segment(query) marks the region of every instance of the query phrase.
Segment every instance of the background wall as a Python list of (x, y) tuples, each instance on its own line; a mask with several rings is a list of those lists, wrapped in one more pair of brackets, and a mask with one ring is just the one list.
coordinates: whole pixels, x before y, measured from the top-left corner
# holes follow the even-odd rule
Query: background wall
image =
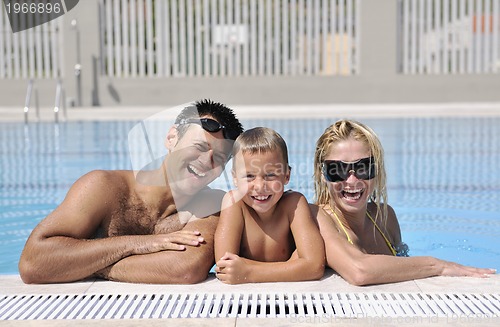
[[(466, 1), (451, 0), (449, 9), (424, 19), (423, 14), (431, 9), (442, 0), (419, 0), (415, 2), (407, 0), (341, 0), (296, 2), (305, 7), (303, 15), (316, 13), (322, 18), (321, 6), (326, 4), (343, 12), (351, 11), (350, 22), (347, 17), (341, 34), (351, 33), (353, 42), (349, 49), (352, 59), (348, 70), (327, 74), (306, 67), (297, 74), (285, 73), (272, 73), (225, 76), (178, 74), (158, 74), (139, 76), (123, 76), (109, 71), (110, 53), (116, 55), (116, 40), (124, 38), (122, 34), (111, 44), (110, 35), (128, 24), (117, 20), (118, 15), (112, 16), (111, 11), (123, 12), (123, 0), (85, 0), (59, 19), (56, 28), (60, 55), (58, 62), (60, 67), (56, 74), (42, 78), (28, 74), (0, 78), (0, 106), (24, 106), (28, 82), (33, 77), (41, 106), (53, 106), (57, 81), (61, 81), (64, 87), (67, 104), (77, 106), (157, 106), (174, 105), (206, 97), (233, 104), (290, 104), (381, 103), (500, 102), (499, 45), (499, 0), (474, 1), (474, 6), (461, 7)], [(492, 56), (487, 58), (491, 64), (488, 69), (457, 71), (448, 68), (454, 64), (445, 43), (443, 59), (437, 71), (414, 64), (420, 60), (425, 64), (421, 49), (430, 47), (423, 41), (440, 27), (441, 39), (453, 40), (452, 29), (467, 18), (470, 29), (488, 36), (488, 43), (468, 40), (475, 49), (469, 50), (469, 57), (479, 45), (488, 45)], [(272, 0), (264, 10), (272, 8), (274, 16), (283, 7), (297, 1)], [(160, 0), (137, 0), (133, 4), (144, 3), (147, 24), (147, 6), (161, 5)], [(154, 59), (158, 56), (159, 39), (155, 33), (152, 39), (155, 46)], [(307, 30), (309, 18), (305, 18), (304, 34)], [(479, 7), (477, 3), (488, 3), (490, 7)], [(10, 32), (4, 23), (3, 36)], [(477, 40), (478, 34), (469, 34)], [(234, 6), (236, 2), (227, 0)], [(315, 23), (313, 15), (310, 22)], [(156, 25), (160, 19), (154, 19)]]

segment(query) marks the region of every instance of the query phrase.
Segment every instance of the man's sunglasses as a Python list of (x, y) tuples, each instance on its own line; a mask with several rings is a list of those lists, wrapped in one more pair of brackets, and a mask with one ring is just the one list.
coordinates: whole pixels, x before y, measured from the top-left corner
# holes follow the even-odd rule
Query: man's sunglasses
[(352, 173), (359, 179), (366, 180), (373, 179), (376, 175), (375, 165), (375, 161), (373, 157), (366, 157), (368, 158), (363, 158), (355, 162), (347, 162), (336, 160), (326, 160), (323, 162), (322, 169), (323, 175), (327, 181), (331, 182), (335, 182), (346, 181)]
[(218, 131), (222, 130), (223, 136), (226, 139), (235, 140), (239, 135), (238, 131), (226, 129), (226, 127), (215, 120), (208, 118), (193, 118), (191, 119), (182, 119), (179, 123), (179, 125), (192, 124), (196, 124), (200, 125), (206, 131), (212, 133), (218, 132)]

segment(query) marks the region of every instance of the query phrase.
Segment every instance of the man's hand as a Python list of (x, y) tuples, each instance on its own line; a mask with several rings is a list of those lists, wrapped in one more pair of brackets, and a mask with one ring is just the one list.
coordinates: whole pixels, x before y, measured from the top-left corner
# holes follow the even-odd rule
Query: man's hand
[(163, 251), (182, 251), (186, 249), (186, 245), (195, 247), (200, 245), (205, 241), (200, 232), (199, 231), (183, 230), (172, 232), (173, 233), (155, 235), (146, 241), (138, 243), (136, 247), (132, 251), (130, 255), (148, 254)]

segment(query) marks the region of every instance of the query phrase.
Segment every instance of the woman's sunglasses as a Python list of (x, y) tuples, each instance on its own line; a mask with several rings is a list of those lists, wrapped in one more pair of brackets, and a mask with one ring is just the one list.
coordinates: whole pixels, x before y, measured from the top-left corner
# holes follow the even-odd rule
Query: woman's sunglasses
[(225, 139), (235, 140), (239, 135), (238, 131), (226, 129), (228, 128), (215, 120), (208, 118), (194, 118), (190, 119), (182, 119), (179, 123), (179, 125), (192, 124), (196, 124), (201, 125), (202, 128), (208, 132), (213, 133), (217, 132), (221, 130)]
[(352, 173), (359, 179), (366, 180), (373, 179), (376, 175), (375, 165), (375, 161), (373, 157), (366, 157), (368, 158), (363, 158), (355, 162), (347, 162), (336, 160), (326, 160), (323, 162), (322, 169), (323, 175), (327, 181), (331, 182), (335, 182), (346, 181)]

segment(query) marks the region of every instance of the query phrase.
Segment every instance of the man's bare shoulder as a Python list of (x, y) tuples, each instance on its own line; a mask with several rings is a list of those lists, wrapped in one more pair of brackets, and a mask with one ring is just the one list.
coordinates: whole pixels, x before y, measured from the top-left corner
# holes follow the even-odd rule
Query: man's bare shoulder
[(78, 179), (76, 183), (83, 184), (88, 184), (101, 187), (102, 186), (107, 186), (114, 189), (121, 187), (129, 187), (133, 180), (133, 172), (125, 170), (94, 170), (87, 173)]
[(73, 185), (68, 193), (68, 198), (73, 198), (90, 197), (99, 202), (99, 199), (104, 201), (109, 198), (112, 197), (116, 198), (117, 195), (122, 194), (128, 194), (130, 189), (132, 188), (133, 178), (133, 173), (128, 171), (120, 170), (122, 171), (104, 170), (94, 170), (80, 177)]

